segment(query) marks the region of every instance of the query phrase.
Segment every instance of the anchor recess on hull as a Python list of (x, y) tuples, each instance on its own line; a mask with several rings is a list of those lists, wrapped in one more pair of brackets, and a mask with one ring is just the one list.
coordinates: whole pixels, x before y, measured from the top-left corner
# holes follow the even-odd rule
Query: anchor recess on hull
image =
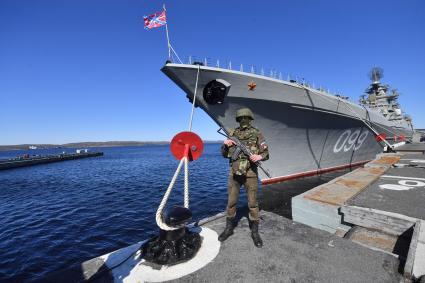
[(207, 83), (203, 91), (203, 97), (205, 101), (209, 104), (213, 105), (218, 104), (222, 104), (229, 91), (231, 84), (226, 81), (222, 79), (216, 79)]

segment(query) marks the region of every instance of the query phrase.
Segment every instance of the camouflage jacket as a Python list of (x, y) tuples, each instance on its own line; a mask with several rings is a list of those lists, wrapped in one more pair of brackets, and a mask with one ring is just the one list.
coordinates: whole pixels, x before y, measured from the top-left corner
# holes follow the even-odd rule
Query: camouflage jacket
[[(239, 127), (234, 130), (235, 131), (230, 131), (230, 136), (236, 137), (242, 143), (250, 149), (253, 154), (258, 154), (262, 156), (262, 161), (269, 159), (269, 154), (268, 147), (262, 134), (257, 128), (250, 126), (244, 129)], [(245, 175), (248, 177), (254, 177), (258, 176), (258, 172), (257, 167), (254, 163), (250, 162), (249, 157), (242, 152), (232, 161), (232, 157), (237, 147), (233, 145), (229, 147), (223, 144), (221, 150), (223, 157), (229, 158), (229, 161), (232, 173), (236, 175)]]

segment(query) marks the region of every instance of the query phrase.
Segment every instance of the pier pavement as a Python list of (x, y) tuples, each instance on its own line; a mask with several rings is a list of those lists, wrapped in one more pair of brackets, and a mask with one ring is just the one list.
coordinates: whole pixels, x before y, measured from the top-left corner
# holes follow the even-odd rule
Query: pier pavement
[[(332, 234), (300, 224), (270, 212), (262, 212), (262, 223), (260, 232), (265, 244), (261, 249), (255, 247), (250, 236), (250, 232), (246, 213), (243, 211), (242, 215), (238, 214), (239, 221), (234, 234), (220, 246), (218, 255), (202, 268), (189, 274), (183, 272), (150, 264), (153, 270), (158, 269), (157, 275), (153, 281), (151, 276), (148, 281), (155, 282), (168, 281), (171, 272), (175, 276), (168, 282), (351, 282), (400, 282), (401, 276), (397, 271), (399, 263), (395, 256), (370, 249)], [(55, 282), (59, 280), (63, 282), (144, 282), (143, 276), (138, 276), (138, 269), (146, 268), (146, 262), (140, 261), (138, 250), (143, 243), (139, 243), (128, 248), (117, 251), (111, 254), (88, 261), (71, 270), (61, 272), (50, 278), (47, 282)], [(216, 236), (225, 227), (225, 217), (220, 214), (217, 218), (200, 226), (214, 231)]]
[(347, 238), (373, 249), (392, 254), (398, 257), (400, 261), (400, 271), (406, 279), (415, 281), (425, 277), (425, 154), (425, 143), (419, 144), (408, 144), (399, 148), (393, 153), (379, 154), (376, 159), (349, 173), (334, 179), (327, 183), (292, 198), (292, 216), (295, 221)]

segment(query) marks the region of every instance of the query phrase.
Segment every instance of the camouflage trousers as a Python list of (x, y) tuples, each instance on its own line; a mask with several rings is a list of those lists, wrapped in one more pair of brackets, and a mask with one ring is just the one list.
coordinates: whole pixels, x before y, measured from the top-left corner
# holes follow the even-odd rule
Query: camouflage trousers
[(258, 184), (258, 180), (257, 176), (253, 177), (248, 177), (244, 176), (234, 175), (230, 172), (228, 180), (228, 196), (227, 213), (227, 217), (234, 217), (236, 214), (236, 206), (239, 198), (239, 194), (241, 186), (244, 186), (247, 194), (249, 211), (249, 219), (255, 221), (259, 221), (259, 209), (257, 200)]

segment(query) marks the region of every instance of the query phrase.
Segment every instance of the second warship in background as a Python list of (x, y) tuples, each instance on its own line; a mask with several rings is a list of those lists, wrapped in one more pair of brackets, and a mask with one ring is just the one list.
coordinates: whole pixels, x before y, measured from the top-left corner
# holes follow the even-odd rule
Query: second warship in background
[(255, 115), (254, 125), (262, 130), (268, 143), (271, 158), (262, 165), (271, 173), (271, 178), (260, 172), (261, 183), (266, 185), (287, 180), (331, 172), (361, 165), (375, 158), (376, 154), (392, 147), (396, 144), (411, 139), (414, 132), (411, 119), (405, 115), (397, 101), (398, 94), (395, 90), (388, 95), (389, 86), (381, 84), (382, 70), (374, 67), (370, 73), (372, 82), (366, 91), (367, 96), (361, 96), (360, 104), (354, 103), (339, 95), (333, 95), (325, 91), (294, 80), (283, 80), (273, 75), (269, 77), (259, 74), (211, 66), (204, 63), (182, 64), (167, 62), (161, 70), (186, 93), (191, 102), (194, 96), (198, 73), (199, 75), (196, 93), (196, 105), (202, 108), (221, 128), (237, 128), (234, 116), (238, 108), (249, 107)]

